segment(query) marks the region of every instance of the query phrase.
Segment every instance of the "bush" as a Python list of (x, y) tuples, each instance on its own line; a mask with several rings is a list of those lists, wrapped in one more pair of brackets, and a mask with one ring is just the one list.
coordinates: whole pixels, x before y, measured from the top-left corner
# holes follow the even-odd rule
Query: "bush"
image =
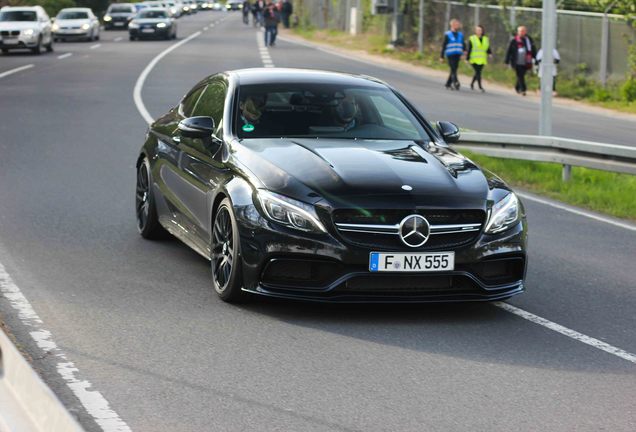
[(621, 86), (620, 91), (622, 99), (628, 102), (636, 101), (636, 78), (632, 77), (626, 80), (624, 84)]

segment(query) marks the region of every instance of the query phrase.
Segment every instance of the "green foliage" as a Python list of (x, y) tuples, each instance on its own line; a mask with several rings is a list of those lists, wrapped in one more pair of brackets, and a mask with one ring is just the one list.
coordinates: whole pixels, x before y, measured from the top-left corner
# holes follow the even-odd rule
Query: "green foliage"
[(497, 174), (510, 184), (572, 204), (618, 217), (636, 220), (636, 200), (625, 199), (625, 197), (636, 196), (636, 176), (602, 171), (577, 167), (572, 167), (572, 179), (568, 182), (562, 182), (561, 177), (562, 166), (557, 164), (494, 158), (467, 152), (462, 152), (479, 165)]
[(631, 77), (626, 80), (620, 88), (620, 92), (623, 99), (628, 102), (632, 102), (636, 101), (636, 77)]
[(54, 17), (58, 11), (64, 8), (72, 7), (76, 6), (76, 2), (73, 0), (9, 0), (9, 4), (15, 6), (31, 6), (38, 5), (42, 6), (50, 17)]

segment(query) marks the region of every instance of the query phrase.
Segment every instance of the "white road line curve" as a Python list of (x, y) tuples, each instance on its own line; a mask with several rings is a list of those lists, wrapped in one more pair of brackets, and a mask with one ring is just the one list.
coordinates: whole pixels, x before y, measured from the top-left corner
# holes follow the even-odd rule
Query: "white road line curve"
[(636, 231), (636, 225), (631, 224), (624, 222), (622, 222), (605, 217), (583, 210), (571, 207), (527, 194), (518, 192), (514, 192), (524, 199), (545, 205), (591, 219), (609, 224), (632, 231)]
[(0, 79), (18, 72), (32, 68), (35, 65), (31, 64), (30, 64), (23, 66), (19, 67), (0, 73)]
[(630, 362), (636, 364), (636, 354), (630, 353), (620, 348), (613, 346), (602, 341), (578, 332), (546, 319), (526, 311), (510, 304), (502, 302), (494, 302), (495, 306), (529, 321), (547, 328), (568, 337), (608, 353)]
[(149, 74), (160, 60), (168, 54), (179, 47), (187, 43), (193, 39), (201, 35), (202, 31), (197, 31), (186, 38), (172, 45), (161, 52), (151, 60), (139, 76), (134, 87), (133, 96), (134, 102), (140, 114), (147, 123), (151, 124), (154, 120), (148, 111), (143, 101), (141, 94), (145, 81)]
[(56, 356), (56, 369), (58, 373), (89, 414), (101, 428), (105, 432), (131, 432), (130, 428), (110, 406), (108, 402), (99, 391), (91, 389), (92, 385), (89, 381), (80, 379), (78, 375), (79, 371), (54, 341), (51, 332), (43, 328), (43, 322), (19, 288), (6, 271), (4, 266), (0, 262), (0, 295), (7, 299), (12, 308), (17, 311), (18, 317), (23, 324), (30, 329), (29, 333), (31, 337), (42, 351), (42, 356)]

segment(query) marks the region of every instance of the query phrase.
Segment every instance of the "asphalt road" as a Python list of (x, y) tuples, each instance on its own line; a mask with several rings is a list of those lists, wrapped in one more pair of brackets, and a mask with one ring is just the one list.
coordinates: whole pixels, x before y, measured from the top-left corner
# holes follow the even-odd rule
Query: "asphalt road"
[[(30, 63), (34, 67), (0, 79), (0, 261), (32, 305), (59, 346), (77, 368), (77, 377), (91, 383), (132, 431), (374, 431), (469, 430), (636, 431), (636, 365), (488, 304), (431, 306), (331, 306), (259, 300), (239, 307), (220, 302), (210, 287), (207, 262), (175, 240), (145, 242), (136, 233), (133, 208), (134, 164), (146, 127), (131, 97), (137, 78), (151, 60), (174, 41), (128, 42), (125, 32), (103, 32), (101, 43), (56, 44), (56, 54), (0, 56), (0, 73)], [(520, 308), (631, 353), (636, 353), (636, 232), (525, 199), (531, 232), (528, 292), (509, 301)], [(365, 73), (385, 79), (402, 90), (431, 117), (451, 120), (469, 128), (506, 132), (535, 132), (537, 106), (526, 100), (499, 95), (445, 92), (440, 83), (281, 41), (269, 52), (275, 66), (305, 66)], [(179, 20), (181, 38), (230, 16), (160, 60), (145, 82), (141, 97), (153, 117), (164, 113), (198, 80), (215, 71), (263, 65), (254, 29), (242, 26), (238, 15), (209, 12)], [(9, 300), (0, 296), (0, 314), (43, 376), (89, 431), (101, 429), (60, 375), (57, 357), (38, 349)], [(555, 131), (561, 135), (633, 145), (634, 122), (558, 108), (555, 112)]]

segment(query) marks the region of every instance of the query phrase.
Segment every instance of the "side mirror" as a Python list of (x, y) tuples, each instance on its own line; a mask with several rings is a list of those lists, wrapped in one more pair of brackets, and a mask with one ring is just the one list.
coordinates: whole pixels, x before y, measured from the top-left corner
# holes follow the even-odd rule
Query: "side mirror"
[(441, 122), (437, 122), (437, 128), (440, 133), (444, 139), (448, 143), (454, 143), (460, 140), (460, 131), (458, 127), (453, 123), (444, 121), (439, 121)]
[(178, 123), (178, 128), (180, 131), (182, 136), (192, 138), (211, 139), (215, 128), (215, 122), (211, 117), (203, 116), (198, 116), (185, 119)]

